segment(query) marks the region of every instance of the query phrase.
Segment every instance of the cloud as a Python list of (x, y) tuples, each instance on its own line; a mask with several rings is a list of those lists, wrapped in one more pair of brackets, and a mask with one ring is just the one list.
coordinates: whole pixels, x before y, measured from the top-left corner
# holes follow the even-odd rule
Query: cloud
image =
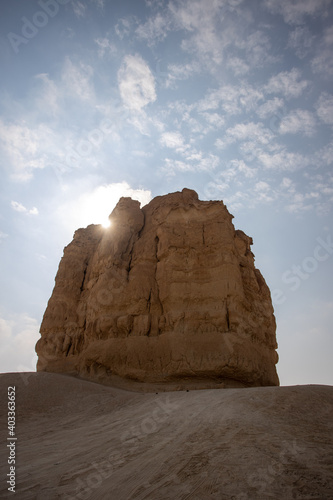
[(154, 8), (159, 8), (163, 6), (164, 0), (145, 0), (147, 7)]
[(52, 130), (44, 124), (33, 127), (28, 125), (23, 119), (19, 124), (6, 124), (0, 120), (0, 133), (2, 149), (4, 155), (10, 167), (11, 175), (12, 179), (18, 181), (27, 181), (31, 179), (35, 170), (45, 168), (49, 160), (48, 156), (53, 149), (53, 145), (55, 140)]
[(293, 189), (293, 183), (292, 179), (288, 178), (289, 177), (285, 177), (282, 179), (281, 186), (283, 188), (289, 189), (287, 190)]
[(271, 189), (271, 187), (267, 182), (263, 181), (258, 181), (254, 186), (254, 191), (256, 199), (255, 203), (261, 202), (265, 202), (265, 203), (274, 201), (276, 198), (276, 193), (274, 193)]
[(248, 123), (239, 123), (232, 127), (226, 130), (226, 131), (223, 135), (223, 139), (221, 138), (217, 139), (215, 144), (218, 148), (223, 149), (228, 145), (238, 141), (242, 141), (251, 140), (258, 144), (263, 145), (267, 145), (273, 139), (274, 135), (270, 130), (264, 127), (262, 123), (256, 123), (250, 122)]
[(183, 39), (181, 46), (183, 50), (194, 54), (201, 59), (201, 62), (212, 70), (222, 62), (224, 49), (232, 44), (237, 36), (237, 31), (231, 18), (228, 19), (228, 23), (223, 23), (223, 28), (219, 21), (224, 19), (226, 4), (225, 0), (214, 0), (210, 2), (203, 0), (185, 0), (182, 2), (169, 2), (169, 8), (173, 18), (176, 29), (185, 30), (189, 36)]
[(17, 202), (13, 201), (11, 201), (11, 205), (12, 207), (15, 211), (23, 213), (27, 212), (26, 206), (25, 208), (22, 204), (21, 204)]
[(306, 16), (316, 17), (319, 16), (326, 17), (330, 3), (330, 0), (278, 0), (280, 1), (272, 0), (264, 0), (264, 4), (268, 10), (274, 14), (281, 14), (283, 17), (285, 22), (289, 24), (301, 24)]
[(303, 134), (308, 137), (310, 137), (314, 135), (316, 131), (316, 121), (312, 113), (306, 110), (298, 109), (292, 111), (288, 114), (282, 118), (279, 129), (280, 134), (294, 134), (298, 133)]
[(161, 135), (160, 142), (163, 146), (173, 149), (177, 152), (183, 153), (187, 148), (184, 143), (184, 139), (182, 135), (178, 132), (166, 132)]
[(333, 164), (333, 141), (331, 141), (331, 142), (327, 144), (317, 152), (315, 156), (317, 165), (320, 166), (324, 165), (329, 166)]
[(8, 237), (8, 234), (1, 231), (0, 232), (0, 242)]
[(57, 213), (60, 221), (65, 222), (65, 225), (72, 231), (82, 227), (86, 227), (90, 224), (107, 224), (108, 217), (119, 200), (120, 197), (129, 197), (140, 201), (142, 205), (147, 204), (152, 198), (151, 191), (143, 189), (134, 189), (126, 182), (121, 183), (105, 184), (97, 187), (92, 190), (86, 191), (82, 193), (82, 188), (80, 188), (79, 195), (74, 197), (69, 201), (65, 203), (58, 208)]
[(242, 76), (246, 74), (250, 71), (250, 66), (245, 60), (238, 57), (229, 57), (227, 61), (227, 67), (231, 69), (235, 76)]
[(69, 57), (67, 57), (64, 64), (62, 74), (62, 83), (67, 92), (73, 96), (85, 101), (90, 100), (94, 98), (94, 89), (91, 81), (93, 74), (93, 69), (90, 65), (80, 62), (78, 64), (74, 64)]
[(204, 117), (206, 120), (211, 126), (212, 127), (209, 127), (207, 131), (214, 130), (221, 127), (225, 125), (225, 120), (220, 114), (216, 113), (213, 113), (203, 112), (199, 114)]
[(280, 60), (280, 56), (273, 56), (271, 53), (271, 45), (270, 40), (262, 31), (258, 30), (251, 33), (245, 38), (241, 38), (235, 41), (235, 44), (237, 48), (244, 50), (245, 54), (243, 65), (245, 69), (245, 65), (249, 64), (249, 69), (253, 69), (262, 67), (265, 65), (275, 63)]
[(98, 46), (98, 57), (103, 58), (105, 54), (110, 55), (116, 54), (117, 50), (116, 46), (112, 43), (110, 41), (107, 37), (103, 37), (95, 39), (95, 42)]
[(133, 25), (137, 23), (137, 19), (134, 15), (129, 17), (120, 19), (116, 25), (115, 26), (115, 31), (118, 37), (119, 37), (122, 41), (124, 37), (129, 35), (133, 26)]
[(257, 172), (258, 169), (254, 167), (250, 167), (242, 160), (233, 160), (231, 163), (232, 168), (234, 166), (238, 168), (239, 173), (243, 175), (247, 178), (252, 178), (256, 176)]
[(272, 99), (268, 100), (263, 104), (259, 106), (256, 110), (257, 115), (261, 118), (264, 119), (275, 116), (275, 115), (280, 116), (281, 114), (280, 110), (284, 107), (284, 100), (281, 98), (275, 97)]
[(266, 182), (264, 181), (260, 181), (255, 184), (255, 190), (258, 191), (268, 191), (270, 189), (270, 185)]
[(309, 82), (305, 80), (300, 80), (301, 76), (300, 70), (294, 67), (291, 71), (287, 71), (281, 72), (275, 76), (271, 77), (268, 83), (263, 89), (268, 93), (282, 94), (287, 98), (296, 98), (300, 96), (309, 85)]
[(156, 101), (155, 80), (153, 74), (152, 74), (148, 65), (139, 54), (134, 55), (136, 56), (129, 55), (125, 57), (121, 66), (118, 72), (118, 82), (120, 94), (123, 102), (126, 107), (134, 111), (140, 111), (150, 103)]
[(202, 152), (194, 151), (186, 156), (184, 157), (185, 161), (166, 158), (163, 166), (161, 170), (165, 175), (170, 176), (174, 176), (178, 172), (211, 172), (219, 165), (220, 161), (219, 157), (215, 155), (211, 154), (204, 156)]
[(306, 157), (299, 153), (292, 153), (287, 151), (284, 149), (278, 152), (272, 153), (267, 152), (258, 150), (256, 153), (257, 160), (261, 163), (264, 168), (272, 170), (285, 171), (294, 171), (303, 168), (307, 167), (311, 162), (311, 158)]
[(333, 95), (332, 95), (325, 92), (320, 95), (320, 96), (316, 104), (316, 109), (318, 117), (326, 124), (331, 125), (333, 125)]
[(264, 94), (260, 89), (256, 89), (249, 84), (241, 85), (242, 86), (226, 85), (221, 87), (210, 92), (196, 104), (196, 107), (199, 112), (204, 111), (215, 110), (221, 107), (223, 111), (229, 115), (238, 114), (245, 111), (248, 112), (256, 109), (258, 105), (258, 102), (264, 98)]
[(333, 61), (332, 57), (333, 43), (333, 25), (325, 30), (321, 41), (318, 45), (317, 50), (317, 55), (313, 59), (311, 63), (312, 69), (315, 74), (319, 73), (321, 75), (325, 78), (330, 78), (333, 74)]
[(171, 28), (171, 21), (170, 17), (159, 12), (156, 16), (147, 20), (146, 23), (139, 25), (136, 30), (136, 33), (139, 39), (146, 40), (149, 46), (153, 45), (157, 42), (163, 41), (167, 36), (168, 32)]
[(57, 86), (55, 82), (50, 79), (48, 74), (43, 73), (35, 76), (35, 77), (41, 84), (42, 88), (40, 91), (38, 88), (38, 96), (36, 102), (39, 109), (44, 113), (50, 114), (54, 116), (58, 113), (60, 109), (59, 102), (61, 96), (59, 87)]
[(192, 61), (192, 62), (179, 65), (175, 64), (170, 64), (167, 69), (168, 71), (167, 77), (165, 85), (168, 89), (169, 87), (174, 88), (176, 80), (185, 80), (197, 73), (201, 73), (201, 68), (200, 64), (196, 61)]
[(75, 1), (72, 1), (73, 10), (75, 14), (78, 18), (83, 17), (85, 17), (85, 14), (87, 6), (78, 0), (73, 0)]
[(38, 215), (39, 213), (37, 208), (35, 207), (29, 210), (23, 205), (20, 203), (15, 201), (11, 201), (11, 205), (13, 209), (14, 210), (20, 213), (25, 213), (29, 215)]
[(298, 26), (290, 33), (288, 41), (288, 47), (294, 50), (295, 54), (301, 59), (304, 59), (309, 54), (311, 49), (313, 46), (315, 40), (315, 36), (311, 35), (309, 29), (305, 26)]
[(35, 352), (35, 345), (39, 337), (39, 325), (37, 320), (26, 314), (18, 314), (7, 317), (0, 315), (0, 338), (1, 342), (0, 363), (2, 373), (17, 371), (35, 371), (37, 359)]

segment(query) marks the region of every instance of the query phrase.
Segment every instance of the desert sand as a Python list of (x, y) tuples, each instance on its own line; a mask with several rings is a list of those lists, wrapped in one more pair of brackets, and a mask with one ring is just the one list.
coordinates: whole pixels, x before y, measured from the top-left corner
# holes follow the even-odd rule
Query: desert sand
[[(40, 372), (4, 374), (0, 375), (2, 437), (0, 498), (49, 500), (58, 499), (131, 500), (158, 499), (226, 500), (291, 499), (328, 500), (333, 498), (333, 387), (319, 385), (178, 391), (157, 393), (133, 392), (100, 385), (64, 375)], [(7, 413), (7, 386), (16, 386), (16, 494), (8, 492), (6, 482), (8, 450), (5, 445)]]

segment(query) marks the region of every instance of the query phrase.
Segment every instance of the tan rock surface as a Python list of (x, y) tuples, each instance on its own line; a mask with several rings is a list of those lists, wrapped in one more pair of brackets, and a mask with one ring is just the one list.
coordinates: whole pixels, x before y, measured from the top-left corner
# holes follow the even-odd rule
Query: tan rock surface
[(252, 239), (233, 227), (232, 218), (222, 201), (200, 201), (195, 191), (186, 190), (158, 197), (141, 209), (139, 202), (122, 197), (110, 217), (111, 227), (107, 230), (95, 225), (76, 231), (73, 241), (65, 249), (56, 278), (56, 283), (41, 325), (41, 338), (36, 346), (39, 371), (59, 372), (75, 374), (105, 383), (120, 384), (130, 380), (146, 384), (165, 384), (165, 388), (190, 387), (208, 387), (278, 385), (275, 322), (269, 289), (259, 270), (255, 268), (251, 249)]
[(6, 440), (7, 408), (5, 404), (0, 405), (0, 413), (2, 444), (0, 454), (0, 498), (16, 498), (20, 500), (186, 500), (329, 500), (333, 498), (333, 387), (327, 386), (260, 387), (256, 388), (148, 393), (133, 393), (58, 374), (48, 373), (15, 374), (0, 374), (0, 398), (4, 403), (7, 399), (7, 386), (16, 386), (17, 437), (16, 494), (8, 493), (5, 478), (8, 472)]

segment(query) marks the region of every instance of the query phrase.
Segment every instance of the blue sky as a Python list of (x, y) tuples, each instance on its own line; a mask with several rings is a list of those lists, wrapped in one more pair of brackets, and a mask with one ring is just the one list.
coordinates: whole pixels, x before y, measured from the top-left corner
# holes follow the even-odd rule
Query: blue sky
[(97, 0), (15, 0), (1, 3), (0, 158), (1, 177), (0, 214), (1, 289), (0, 294), (0, 371), (35, 370), (34, 344), (39, 339), (39, 326), (54, 284), (54, 279), (64, 246), (70, 242), (75, 229), (104, 221), (121, 196), (131, 196), (146, 204), (152, 197), (188, 187), (196, 190), (201, 200), (222, 199), (235, 218), (234, 225), (253, 237), (256, 262), (271, 289), (276, 317), (280, 360), (277, 367), (282, 385), (315, 383), (332, 385), (333, 311), (332, 283), (333, 259), (332, 241), (333, 161), (333, 3), (329, 0), (130, 0), (117, 1)]

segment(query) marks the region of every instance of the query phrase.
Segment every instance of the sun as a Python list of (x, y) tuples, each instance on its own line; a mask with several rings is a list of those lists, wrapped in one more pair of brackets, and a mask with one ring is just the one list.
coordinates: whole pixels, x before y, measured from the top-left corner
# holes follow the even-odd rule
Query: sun
[(111, 223), (109, 219), (107, 219), (101, 222), (102, 227), (106, 229), (110, 227), (111, 225)]

